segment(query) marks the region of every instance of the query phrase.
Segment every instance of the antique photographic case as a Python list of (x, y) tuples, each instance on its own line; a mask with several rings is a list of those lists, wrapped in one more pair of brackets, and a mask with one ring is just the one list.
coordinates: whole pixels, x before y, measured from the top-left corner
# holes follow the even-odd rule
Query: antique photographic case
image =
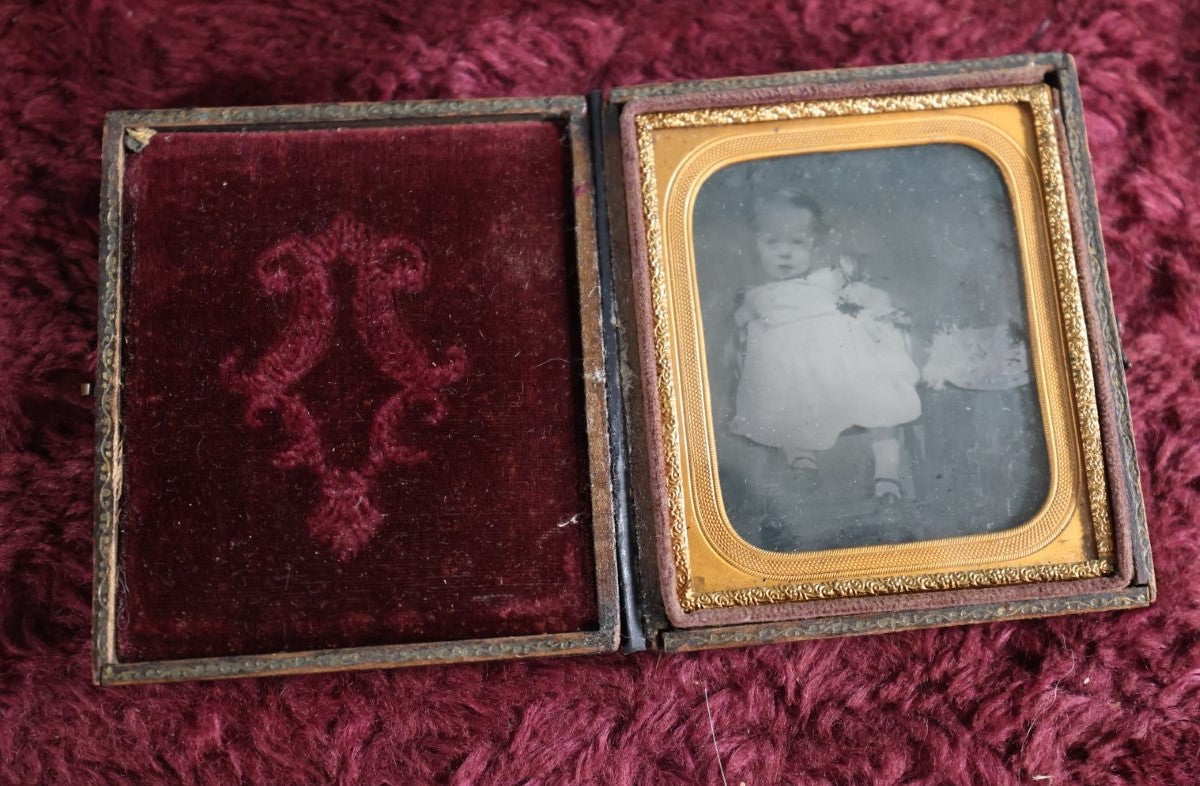
[(102, 684), (262, 675), (650, 648), (688, 650), (1144, 606), (1154, 599), (1152, 562), (1074, 66), (1067, 55), (1047, 54), (967, 62), (829, 71), (614, 89), (608, 96), (114, 112), (105, 126), (97, 424), (94, 676)]

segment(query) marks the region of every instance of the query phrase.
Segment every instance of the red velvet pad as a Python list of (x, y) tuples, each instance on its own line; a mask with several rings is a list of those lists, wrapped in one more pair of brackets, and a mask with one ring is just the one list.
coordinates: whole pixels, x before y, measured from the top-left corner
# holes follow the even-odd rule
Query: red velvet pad
[(142, 152), (127, 154), (124, 186), (125, 300), (123, 375), (124, 487), (121, 520), (121, 659), (134, 660), (254, 653), (595, 629), (597, 623), (572, 226), (569, 152), (558, 124), (531, 121), (344, 130), (160, 132)]

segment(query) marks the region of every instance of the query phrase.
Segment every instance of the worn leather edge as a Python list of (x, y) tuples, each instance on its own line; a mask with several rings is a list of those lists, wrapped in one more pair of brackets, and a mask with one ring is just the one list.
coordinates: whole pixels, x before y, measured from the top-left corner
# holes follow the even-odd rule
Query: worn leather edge
[[(1068, 193), (1076, 202), (1072, 221), (1078, 220), (1081, 230), (1073, 227), (1073, 234), (1086, 253), (1077, 257), (1087, 263), (1081, 265), (1081, 279), (1092, 298), (1090, 317), (1097, 319), (1096, 341), (1101, 343), (1103, 351), (1095, 354), (1103, 364), (1109, 384), (1097, 384), (1105, 391), (1106, 400), (1099, 403), (1113, 419), (1113, 432), (1117, 438), (1113, 447), (1119, 463), (1110, 467), (1110, 487), (1123, 489), (1123, 514), (1129, 527), (1127, 534), (1132, 555), (1134, 585), (1148, 587), (1151, 603), (1156, 595), (1154, 568), (1124, 366), (1125, 358), (1120, 342), (1120, 328), (1113, 304), (1094, 181), (1077, 72), (1073, 58), (1064, 54), (1058, 71), (1061, 112), (1070, 165), (1066, 169), (1072, 180)], [(1089, 323), (1089, 336), (1094, 331)]]
[(662, 647), (670, 652), (757, 645), (842, 636), (865, 635), (1000, 621), (1007, 621), (1144, 607), (1151, 602), (1151, 592), (1147, 586), (1135, 586), (1111, 592), (1087, 593), (1058, 598), (1038, 599), (892, 612), (831, 617), (791, 622), (761, 623), (663, 632)]

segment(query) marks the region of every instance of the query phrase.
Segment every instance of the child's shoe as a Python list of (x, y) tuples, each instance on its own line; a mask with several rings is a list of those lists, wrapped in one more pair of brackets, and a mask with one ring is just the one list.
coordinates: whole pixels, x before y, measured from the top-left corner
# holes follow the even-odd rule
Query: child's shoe
[(891, 478), (876, 478), (874, 488), (874, 496), (881, 506), (886, 507), (891, 507), (898, 503), (902, 497), (902, 490), (898, 480)]
[(821, 485), (821, 475), (815, 460), (807, 456), (801, 456), (794, 459), (790, 465), (793, 476), (802, 490), (806, 492), (816, 491)]

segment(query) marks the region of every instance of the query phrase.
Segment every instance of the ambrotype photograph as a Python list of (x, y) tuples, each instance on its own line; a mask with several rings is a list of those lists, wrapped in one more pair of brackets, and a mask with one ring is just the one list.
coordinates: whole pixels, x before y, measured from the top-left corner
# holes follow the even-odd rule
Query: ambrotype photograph
[(772, 157), (731, 164), (710, 175), (697, 194), (692, 220), (696, 270), (721, 497), (732, 527), (750, 544), (779, 553), (942, 539), (1008, 530), (1032, 519), (1048, 498), (1048, 450), (1031, 363), (1020, 250), (1010, 198), (1000, 171), (988, 156), (961, 143), (920, 145)]

